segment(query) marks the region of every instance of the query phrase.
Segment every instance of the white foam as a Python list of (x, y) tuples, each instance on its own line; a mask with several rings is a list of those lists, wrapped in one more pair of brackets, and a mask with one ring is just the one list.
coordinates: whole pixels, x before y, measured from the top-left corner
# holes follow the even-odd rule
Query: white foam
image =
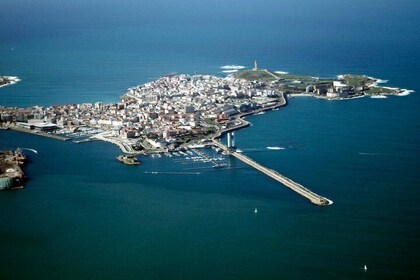
[(369, 76), (366, 77), (372, 80), (376, 80), (374, 81), (379, 84), (386, 83), (388, 82), (388, 80), (384, 80), (377, 78)]
[(16, 76), (4, 76), (2, 77), (8, 80), (8, 83), (1, 85), (0, 84), (0, 88), (3, 87), (10, 85), (16, 84), (18, 82), (22, 80), (20, 79)]
[(386, 83), (389, 81), (387, 80), (377, 79), (377, 83), (379, 84)]
[(328, 205), (332, 205), (334, 202), (332, 200), (325, 198), (328, 202)]
[(387, 97), (383, 95), (373, 95), (369, 98), (380, 99), (386, 99)]
[(283, 74), (284, 75), (289, 74), (289, 72), (283, 71), (275, 71), (275, 73), (279, 74)]
[(245, 66), (237, 65), (227, 65), (219, 67), (222, 69), (233, 70), (238, 70), (246, 68)]
[(270, 146), (266, 147), (267, 149), (272, 150), (284, 150), (287, 148), (283, 147), (273, 146)]
[(221, 71), (224, 73), (234, 73), (239, 71), (236, 69), (232, 70), (227, 70)]
[(372, 153), (362, 152), (357, 153), (360, 155), (371, 156), (375, 156), (380, 154), (377, 153)]
[(402, 89), (402, 92), (397, 94), (397, 96), (406, 96), (414, 92), (414, 90), (412, 90)]

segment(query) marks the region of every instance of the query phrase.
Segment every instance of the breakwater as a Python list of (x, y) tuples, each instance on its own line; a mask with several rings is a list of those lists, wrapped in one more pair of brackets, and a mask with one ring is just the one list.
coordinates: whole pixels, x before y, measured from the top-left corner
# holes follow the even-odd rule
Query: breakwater
[(334, 203), (330, 200), (313, 192), (307, 188), (274, 170), (266, 167), (260, 164), (248, 157), (231, 149), (230, 149), (219, 141), (218, 138), (222, 135), (229, 132), (240, 129), (249, 125), (250, 123), (242, 119), (245, 116), (252, 114), (258, 113), (264, 111), (278, 108), (287, 105), (287, 100), (284, 94), (281, 94), (278, 101), (275, 105), (262, 108), (256, 111), (249, 112), (238, 115), (236, 119), (240, 121), (240, 124), (236, 126), (224, 129), (216, 134), (212, 137), (212, 144), (217, 147), (223, 150), (227, 154), (231, 155), (268, 176), (294, 191), (307, 199), (312, 203), (319, 206), (324, 206), (333, 204)]
[(242, 154), (234, 151), (231, 155), (252, 167), (253, 167), (261, 172), (277, 181), (304, 197), (308, 199), (312, 203), (320, 206), (324, 206), (332, 204), (332, 201), (313, 192), (300, 184), (281, 174), (274, 170), (268, 168), (256, 162), (250, 158)]

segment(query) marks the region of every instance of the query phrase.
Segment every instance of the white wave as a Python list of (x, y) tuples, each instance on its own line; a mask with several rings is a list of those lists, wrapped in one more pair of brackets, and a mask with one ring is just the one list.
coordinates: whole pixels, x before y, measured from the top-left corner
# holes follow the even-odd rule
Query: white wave
[(375, 156), (380, 154), (377, 153), (372, 153), (362, 152), (357, 153), (360, 155), (371, 156)]
[(383, 83), (387, 83), (388, 81), (389, 80), (384, 80), (377, 78), (368, 76), (366, 77), (372, 80), (373, 80), (377, 81), (375, 82), (379, 84)]
[(273, 146), (270, 146), (266, 147), (267, 149), (272, 150), (284, 150), (287, 148), (283, 147)]
[(334, 202), (332, 200), (325, 198), (328, 202), (328, 205), (332, 205)]
[(283, 74), (284, 75), (289, 74), (289, 72), (283, 71), (275, 71), (275, 73), (279, 74)]
[(387, 80), (377, 79), (377, 83), (380, 84), (386, 83), (389, 81)]
[(386, 99), (387, 97), (383, 95), (373, 95), (369, 98), (380, 99)]
[(18, 82), (22, 80), (20, 79), (16, 76), (3, 76), (3, 78), (7, 79), (8, 82), (6, 84), (0, 85), (0, 87), (4, 87), (10, 85), (16, 84)]
[(412, 90), (402, 89), (402, 92), (397, 94), (397, 96), (406, 96), (414, 92), (414, 90)]
[(246, 68), (245, 66), (237, 65), (227, 65), (219, 67), (222, 69), (234, 70), (238, 70)]
[(221, 71), (224, 73), (234, 73), (239, 71), (235, 69), (233, 70), (227, 70)]
[(6, 77), (6, 79), (14, 81), (14, 80), (18, 80), (20, 79), (16, 76), (4, 76), (5, 79)]

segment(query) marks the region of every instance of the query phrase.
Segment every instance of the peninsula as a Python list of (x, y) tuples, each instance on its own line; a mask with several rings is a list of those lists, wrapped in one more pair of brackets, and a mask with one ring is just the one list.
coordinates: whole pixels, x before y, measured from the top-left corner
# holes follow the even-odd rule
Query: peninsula
[(70, 104), (45, 107), (35, 106), (28, 108), (13, 108), (0, 106), (0, 128), (8, 128), (63, 140), (72, 140), (79, 143), (96, 139), (110, 142), (119, 146), (124, 153), (131, 154), (141, 153), (146, 154), (172, 151), (194, 145), (203, 145), (226, 132), (244, 127), (248, 124), (240, 118), (245, 115), (256, 114), (285, 105), (289, 96), (311, 96), (330, 100), (347, 99), (368, 95), (381, 96), (385, 94), (400, 94), (405, 91), (395, 88), (378, 87), (381, 80), (362, 75), (340, 75), (335, 79), (325, 79), (314, 77), (281, 73), (258, 68), (256, 62), (253, 69), (241, 71), (227, 77), (220, 77), (209, 75), (171, 75), (163, 76), (159, 79), (136, 87), (129, 88), (118, 103), (110, 104), (97, 103)]
[[(121, 97), (121, 101), (113, 104), (92, 103), (59, 105), (46, 107), (42, 106), (35, 106), (28, 108), (20, 108), (0, 107), (0, 128), (11, 129), (78, 143), (94, 140), (100, 140), (110, 142), (116, 145), (126, 154), (131, 156), (120, 156), (119, 160), (131, 164), (137, 163), (132, 156), (142, 154), (168, 153), (187, 150), (188, 148), (210, 146), (232, 155), (304, 196), (317, 205), (330, 205), (331, 201), (312, 192), (301, 185), (282, 175), (257, 163), (249, 158), (238, 153), (230, 140), (233, 136), (230, 132), (250, 125), (242, 117), (252, 114), (261, 114), (266, 110), (276, 109), (287, 104), (287, 96), (303, 95), (326, 99), (346, 99), (368, 95), (401, 94), (403, 90), (393, 88), (377, 87), (380, 80), (362, 75), (340, 75), (335, 79), (322, 79), (314, 77), (285, 74), (258, 68), (256, 61), (253, 69), (242, 71), (226, 77), (219, 77), (211, 75), (166, 75), (156, 80), (129, 89)], [(228, 134), (228, 146), (224, 145), (217, 139), (224, 134)]]

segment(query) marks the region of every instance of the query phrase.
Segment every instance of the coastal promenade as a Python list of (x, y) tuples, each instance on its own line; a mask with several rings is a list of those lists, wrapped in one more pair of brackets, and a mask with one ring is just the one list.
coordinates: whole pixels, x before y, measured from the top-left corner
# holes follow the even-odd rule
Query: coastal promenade
[(316, 205), (321, 206), (331, 205), (333, 202), (330, 200), (317, 194), (306, 188), (300, 184), (281, 174), (274, 170), (268, 168), (260, 164), (248, 157), (243, 154), (233, 151), (229, 150), (229, 148), (217, 140), (213, 138), (213, 144), (217, 147), (223, 150), (228, 154), (233, 156), (238, 159), (268, 176), (294, 191), (302, 196), (306, 198), (312, 203)]

